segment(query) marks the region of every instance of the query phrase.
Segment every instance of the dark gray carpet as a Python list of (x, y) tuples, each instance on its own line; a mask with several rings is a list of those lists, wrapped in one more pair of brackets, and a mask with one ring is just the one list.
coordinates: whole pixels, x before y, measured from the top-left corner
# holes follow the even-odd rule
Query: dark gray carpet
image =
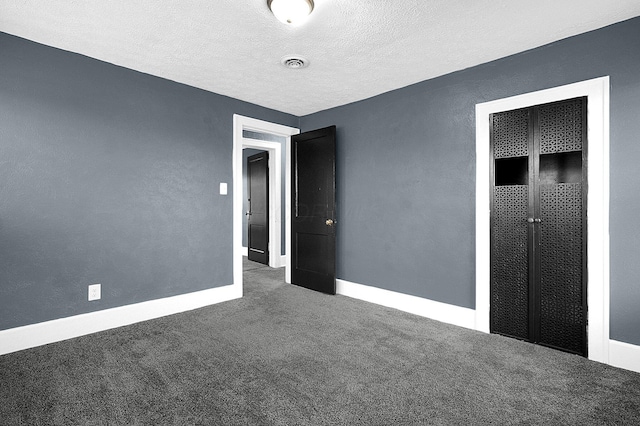
[(283, 283), (283, 270), (273, 270), (251, 262), (245, 262), (245, 298), (181, 314), (11, 354), (0, 357), (0, 425), (269, 425), (550, 424), (600, 425), (607, 424), (640, 424), (640, 375), (564, 353), (507, 338), (470, 331), (341, 296), (327, 296)]

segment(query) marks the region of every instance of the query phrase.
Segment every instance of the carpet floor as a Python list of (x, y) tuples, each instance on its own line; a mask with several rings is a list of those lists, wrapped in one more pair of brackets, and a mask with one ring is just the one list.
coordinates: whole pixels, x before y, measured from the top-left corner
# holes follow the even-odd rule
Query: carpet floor
[(593, 362), (580, 357), (504, 337), (476, 332), (341, 296), (328, 296), (284, 283), (284, 272), (245, 260), (245, 298), (11, 354), (0, 356), (0, 425), (466, 425), (502, 424), (589, 425), (640, 425), (640, 374)]

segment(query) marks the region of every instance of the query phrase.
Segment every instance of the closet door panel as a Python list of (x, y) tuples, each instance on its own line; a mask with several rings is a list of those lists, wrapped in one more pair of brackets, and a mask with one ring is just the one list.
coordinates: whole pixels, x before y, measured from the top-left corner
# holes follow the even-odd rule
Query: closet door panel
[(491, 296), (490, 328), (492, 332), (528, 340), (530, 336), (529, 316), (531, 300), (529, 286), (529, 232), (527, 220), (530, 208), (529, 175), (529, 157), (532, 143), (531, 128), (531, 115), (528, 108), (492, 114), (491, 139), (492, 156), (495, 160), (491, 165), (492, 187), (491, 233)]
[(539, 343), (572, 352), (582, 354), (585, 349), (585, 323), (586, 313), (583, 296), (583, 251), (584, 241), (583, 222), (582, 183), (562, 184), (540, 186), (540, 208), (541, 212), (540, 235), (540, 281), (539, 285), (540, 301)]
[(494, 332), (524, 339), (529, 339), (529, 287), (528, 266), (529, 260), (527, 238), (528, 186), (524, 185), (495, 186), (493, 197), (492, 224), (492, 233), (491, 304), (490, 329)]
[(578, 98), (537, 107), (540, 161), (539, 178), (537, 191), (541, 222), (539, 228), (539, 283), (533, 283), (539, 286), (539, 320), (537, 342), (578, 354), (586, 355), (586, 308), (585, 251), (586, 247), (585, 190), (586, 173), (583, 166), (584, 152), (586, 148), (586, 99)]
[(587, 120), (584, 113), (586, 101), (583, 97), (570, 100), (543, 105), (537, 107), (540, 133), (540, 154), (545, 154), (574, 151), (582, 151), (584, 142), (583, 122)]

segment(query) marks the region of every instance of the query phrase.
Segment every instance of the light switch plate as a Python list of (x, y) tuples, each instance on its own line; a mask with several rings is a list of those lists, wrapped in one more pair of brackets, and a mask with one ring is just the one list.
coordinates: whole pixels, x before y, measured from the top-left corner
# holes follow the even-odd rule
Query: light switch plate
[(220, 183), (220, 194), (223, 195), (227, 195), (228, 193), (227, 183)]

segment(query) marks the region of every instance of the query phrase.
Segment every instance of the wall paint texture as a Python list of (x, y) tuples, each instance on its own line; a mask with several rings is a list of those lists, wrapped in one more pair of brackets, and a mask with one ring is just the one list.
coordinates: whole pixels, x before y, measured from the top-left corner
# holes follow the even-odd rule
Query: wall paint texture
[[(640, 223), (637, 219), (640, 153), (640, 17), (469, 69), (429, 80), (366, 100), (299, 118), (41, 45), (0, 33), (0, 312), (0, 329), (229, 284), (232, 279), (232, 198), (217, 194), (218, 182), (231, 182), (232, 118), (234, 113), (309, 130), (337, 124), (338, 278), (468, 308), (475, 308), (475, 104), (607, 75), (611, 76), (611, 339), (640, 345), (640, 285)], [(103, 300), (90, 303), (86, 301), (87, 284), (103, 283)]]
[(611, 252), (611, 339), (640, 345), (640, 287), (637, 280), (640, 275), (640, 223), (636, 218), (640, 205), (640, 176), (637, 172), (640, 156), (640, 17), (489, 63), (423, 82), (359, 102), (301, 117), (301, 131), (337, 124), (338, 277), (345, 280), (418, 296), (467, 308), (475, 308), (475, 104), (608, 75), (611, 79), (611, 189), (610, 228)]
[[(232, 189), (232, 138), (234, 113), (295, 127), (299, 118), (264, 108), (0, 33), (0, 214), (0, 330), (93, 311), (232, 284), (232, 195), (219, 195), (219, 182), (227, 182)], [(87, 302), (87, 285), (102, 283), (102, 300)]]

